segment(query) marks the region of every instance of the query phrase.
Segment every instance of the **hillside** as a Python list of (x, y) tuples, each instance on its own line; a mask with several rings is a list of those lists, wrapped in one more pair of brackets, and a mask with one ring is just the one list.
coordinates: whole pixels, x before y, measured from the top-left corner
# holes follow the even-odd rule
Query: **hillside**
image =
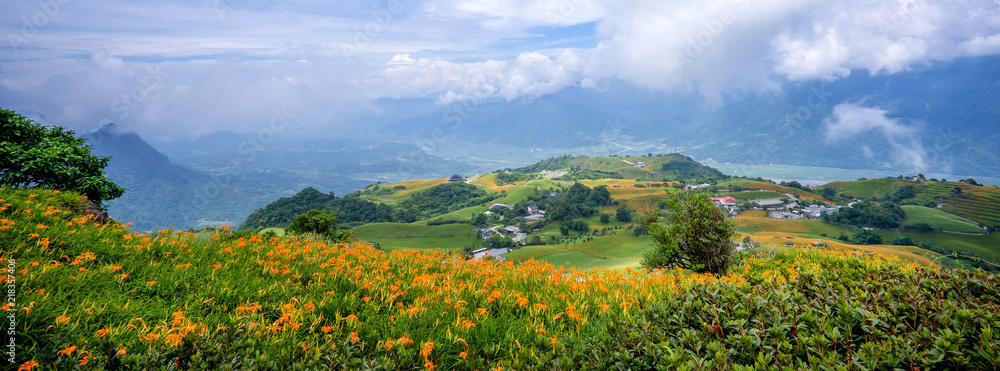
[(112, 217), (132, 221), (137, 229), (154, 230), (173, 226), (179, 228), (198, 228), (223, 224), (240, 224), (247, 215), (276, 198), (307, 186), (318, 186), (339, 189), (358, 189), (365, 183), (340, 176), (331, 176), (321, 180), (281, 169), (261, 173), (248, 171), (240, 165), (232, 169), (233, 161), (219, 166), (223, 171), (214, 173), (178, 166), (135, 133), (120, 132), (112, 123), (100, 130), (83, 136), (93, 147), (94, 154), (112, 157), (105, 171), (107, 177), (128, 190), (123, 197), (108, 202), (108, 210)]
[[(412, 182), (410, 188), (402, 184), (382, 186), (375, 184), (340, 198), (331, 193), (325, 195), (311, 187), (304, 189), (292, 197), (279, 199), (250, 214), (239, 228), (256, 230), (269, 227), (283, 227), (291, 223), (294, 217), (314, 209), (330, 210), (338, 217), (338, 223), (354, 226), (367, 223), (396, 222), (410, 223), (431, 218), (464, 208), (489, 202), (497, 197), (496, 193), (461, 182), (454, 183), (432, 182), (435, 186), (425, 187), (426, 183)], [(385, 202), (383, 198), (394, 198), (391, 196), (405, 194), (405, 197), (395, 197), (395, 202)]]
[(3, 259), (11, 261), (17, 300), (17, 364), (48, 369), (156, 368), (168, 363), (180, 368), (360, 368), (364, 367), (468, 369), (613, 368), (774, 366), (966, 369), (990, 369), (999, 367), (1000, 339), (994, 335), (1000, 296), (996, 275), (918, 265), (880, 256), (801, 248), (759, 251), (740, 256), (728, 275), (717, 277), (674, 271), (577, 271), (534, 262), (520, 264), (465, 261), (443, 252), (381, 252), (362, 244), (339, 246), (308, 239), (262, 236), (220, 228), (204, 235), (167, 230), (139, 234), (120, 224), (100, 225), (70, 211), (82, 201), (74, 194), (43, 190), (13, 190), (0, 188), (0, 249)]
[(600, 179), (611, 178), (656, 181), (705, 180), (723, 177), (724, 174), (713, 168), (700, 164), (689, 157), (678, 154), (651, 156), (615, 156), (609, 157), (565, 156), (548, 159), (532, 165), (512, 170), (516, 172), (527, 173), (535, 173), (543, 171), (569, 171), (563, 178), (570, 179)]
[[(833, 182), (824, 186), (836, 190), (837, 194), (847, 197), (864, 199), (883, 196), (907, 185), (913, 186), (915, 196), (913, 201), (920, 206), (926, 202), (945, 205), (941, 210), (973, 221), (988, 226), (1000, 225), (1000, 187), (992, 186), (973, 186), (965, 183), (941, 181), (888, 179), (883, 178), (841, 182)], [(956, 192), (956, 188), (962, 191)]]

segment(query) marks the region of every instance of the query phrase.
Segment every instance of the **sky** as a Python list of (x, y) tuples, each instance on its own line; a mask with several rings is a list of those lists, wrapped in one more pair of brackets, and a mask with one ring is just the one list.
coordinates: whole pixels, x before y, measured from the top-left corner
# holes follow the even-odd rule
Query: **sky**
[[(343, 1), (183, 0), (164, 2), (109, 0), (7, 0), (0, 7), (0, 107), (15, 110), (47, 125), (59, 125), (85, 132), (110, 122), (152, 138), (191, 137), (221, 129), (250, 132), (273, 124), (278, 112), (301, 130), (337, 130), (360, 125), (383, 112), (386, 102), (417, 97), (441, 105), (468, 100), (480, 102), (530, 100), (571, 87), (598, 89), (611, 83), (623, 83), (655, 91), (690, 91), (709, 105), (720, 104), (730, 93), (775, 91), (786, 81), (836, 80), (857, 72), (874, 75), (903, 73), (924, 65), (962, 58), (1000, 54), (1000, 0), (802, 0), (788, 1), (766, 0), (439, 0)], [(855, 117), (905, 145), (907, 134), (880, 119), (885, 113), (870, 107), (845, 107), (830, 123), (849, 130)]]

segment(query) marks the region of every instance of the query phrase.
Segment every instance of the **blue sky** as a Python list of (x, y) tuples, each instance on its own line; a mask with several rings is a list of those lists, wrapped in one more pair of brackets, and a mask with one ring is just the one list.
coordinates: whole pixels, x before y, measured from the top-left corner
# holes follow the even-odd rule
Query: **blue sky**
[(384, 98), (424, 98), (443, 104), (470, 99), (492, 101), (532, 99), (570, 87), (592, 88), (612, 80), (658, 91), (685, 89), (700, 95), (709, 104), (734, 91), (773, 91), (783, 81), (835, 80), (856, 71), (874, 74), (903, 73), (918, 65), (1000, 53), (1000, 1), (859, 0), (831, 1), (725, 0), (689, 1), (657, 0), (496, 0), (291, 1), (219, 0), (143, 2), (116, 0), (5, 1), (0, 21), (0, 106), (26, 113), (44, 123), (90, 131), (108, 120), (151, 137), (192, 136), (223, 128), (245, 132), (261, 126), (275, 108), (288, 108), (304, 129), (322, 129), (358, 125), (359, 118), (377, 115)]

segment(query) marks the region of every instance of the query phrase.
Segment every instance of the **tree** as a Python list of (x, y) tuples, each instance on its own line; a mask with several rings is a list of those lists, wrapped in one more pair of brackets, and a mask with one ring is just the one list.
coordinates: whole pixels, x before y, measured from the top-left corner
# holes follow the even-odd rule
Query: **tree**
[(87, 145), (85, 139), (75, 136), (74, 132), (58, 126), (46, 128), (12, 111), (0, 109), (0, 183), (6, 184), (16, 187), (41, 187), (72, 191), (82, 194), (99, 206), (104, 207), (104, 201), (116, 199), (124, 194), (125, 189), (104, 177), (104, 170), (111, 157), (97, 156), (91, 153), (91, 147)]
[(648, 268), (671, 267), (687, 268), (700, 272), (709, 272), (720, 275), (726, 273), (733, 250), (732, 240), (737, 234), (735, 230), (735, 222), (727, 219), (724, 211), (714, 205), (707, 193), (696, 193), (685, 195), (681, 194), (669, 198), (660, 205), (668, 209), (668, 220), (666, 224), (658, 223), (659, 215), (652, 213), (644, 216), (642, 224), (646, 227), (648, 234), (655, 242), (654, 249), (645, 255), (642, 264)]
[(610, 214), (605, 213), (601, 213), (603, 214), (600, 214), (600, 222), (606, 224), (610, 222)]
[(823, 197), (827, 199), (832, 200), (836, 195), (836, 190), (830, 187), (823, 187), (820, 192)]
[(906, 246), (911, 246), (915, 245), (913, 241), (908, 237), (897, 233), (895, 237), (892, 242), (893, 245)]
[(308, 233), (325, 234), (337, 229), (337, 220), (335, 215), (328, 211), (314, 209), (304, 214), (296, 216), (292, 223), (286, 228), (286, 232), (293, 233)]
[(882, 244), (882, 236), (870, 230), (863, 228), (859, 228), (852, 234), (851, 239), (855, 244), (867, 245), (876, 244)]
[(286, 232), (295, 234), (308, 233), (315, 233), (329, 238), (337, 242), (344, 242), (352, 237), (352, 232), (347, 230), (337, 231), (337, 219), (335, 215), (329, 211), (314, 209), (304, 214), (296, 216), (293, 222), (286, 228)]
[(620, 206), (616, 211), (616, 220), (623, 222), (631, 222), (632, 220), (631, 212), (632, 210), (624, 206)]

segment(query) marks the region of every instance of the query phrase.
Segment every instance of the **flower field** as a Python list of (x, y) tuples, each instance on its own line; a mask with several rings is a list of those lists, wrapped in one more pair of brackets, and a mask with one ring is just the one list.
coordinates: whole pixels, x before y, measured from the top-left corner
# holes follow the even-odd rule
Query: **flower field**
[(221, 228), (205, 234), (179, 231), (134, 231), (122, 224), (101, 224), (74, 212), (80, 196), (39, 189), (17, 190), (0, 189), (0, 249), (4, 260), (17, 262), (12, 274), (17, 302), (2, 309), (16, 314), (16, 359), (11, 369), (373, 369), (803, 369), (1000, 369), (1000, 295), (997, 276), (979, 272), (944, 270), (874, 255), (845, 251), (766, 248), (740, 256), (728, 275), (719, 277), (669, 270), (580, 271), (529, 261), (521, 264), (466, 261), (446, 252), (381, 251), (362, 244), (338, 245), (306, 238), (264, 236)]

